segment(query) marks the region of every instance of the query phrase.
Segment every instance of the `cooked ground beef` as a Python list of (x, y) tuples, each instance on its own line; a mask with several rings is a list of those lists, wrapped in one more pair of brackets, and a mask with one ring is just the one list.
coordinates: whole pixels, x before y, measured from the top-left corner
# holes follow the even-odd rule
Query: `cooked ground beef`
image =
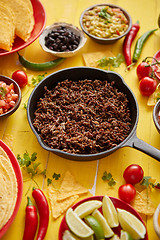
[(41, 138), (50, 148), (57, 149), (70, 153), (79, 154), (93, 154), (108, 150), (114, 147), (123, 141), (129, 134), (131, 126), (131, 120), (127, 97), (124, 93), (118, 91), (114, 85), (114, 82), (110, 83), (106, 81), (94, 80), (84, 80), (74, 81), (66, 79), (68, 80), (60, 82), (51, 91), (45, 87), (44, 97), (40, 99), (37, 105), (37, 109), (35, 112), (35, 117), (33, 124)]

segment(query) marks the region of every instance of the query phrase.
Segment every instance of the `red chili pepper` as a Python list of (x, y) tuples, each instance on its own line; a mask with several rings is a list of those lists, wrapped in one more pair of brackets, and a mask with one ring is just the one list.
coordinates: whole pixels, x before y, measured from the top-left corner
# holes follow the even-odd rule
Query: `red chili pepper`
[(34, 239), (36, 232), (38, 224), (38, 218), (37, 211), (36, 207), (32, 204), (31, 200), (28, 196), (27, 198), (26, 214), (25, 221), (25, 229), (24, 231), (23, 240), (34, 240)]
[(131, 29), (127, 35), (126, 36), (124, 40), (123, 47), (123, 52), (127, 66), (130, 66), (132, 62), (131, 53), (131, 47), (132, 43), (138, 32), (140, 28), (139, 22), (136, 22), (136, 23), (132, 25)]
[(37, 236), (36, 240), (43, 240), (46, 234), (48, 226), (49, 220), (49, 206), (46, 198), (43, 192), (39, 189), (33, 188), (33, 190), (32, 195), (36, 202), (39, 213), (39, 227)]

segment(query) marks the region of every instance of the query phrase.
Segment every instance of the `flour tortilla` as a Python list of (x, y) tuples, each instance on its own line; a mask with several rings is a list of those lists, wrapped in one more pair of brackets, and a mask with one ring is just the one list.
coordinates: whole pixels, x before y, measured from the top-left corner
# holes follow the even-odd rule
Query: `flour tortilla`
[(12, 165), (8, 156), (2, 148), (0, 147), (0, 191), (0, 229), (5, 225), (12, 215), (16, 204), (18, 189), (16, 176)]

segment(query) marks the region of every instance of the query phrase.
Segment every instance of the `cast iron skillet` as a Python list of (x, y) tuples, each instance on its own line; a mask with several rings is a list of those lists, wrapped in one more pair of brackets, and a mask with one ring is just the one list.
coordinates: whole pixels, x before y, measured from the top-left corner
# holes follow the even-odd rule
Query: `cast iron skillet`
[[(58, 71), (46, 77), (35, 87), (30, 96), (27, 107), (27, 113), (28, 121), (32, 130), (36, 136), (41, 146), (46, 150), (53, 152), (58, 155), (64, 158), (72, 160), (81, 161), (96, 160), (104, 157), (112, 153), (118, 149), (126, 146), (131, 147), (143, 152), (156, 159), (160, 162), (160, 151), (142, 140), (138, 139), (136, 135), (136, 131), (138, 120), (139, 114), (138, 105), (135, 97), (133, 93), (126, 84), (121, 76), (115, 72), (102, 70), (96, 68), (82, 67), (72, 67), (74, 68), (69, 68)], [(51, 89), (60, 81), (66, 80), (67, 79), (74, 80), (74, 81), (78, 80), (91, 79), (107, 80), (109, 82), (115, 81), (117, 89), (122, 92), (125, 93), (129, 101), (129, 105), (131, 113), (131, 130), (127, 138), (122, 142), (112, 149), (95, 154), (73, 154), (67, 153), (63, 151), (55, 149), (52, 149), (43, 142), (39, 136), (32, 123), (34, 118), (34, 113), (37, 107), (36, 106), (38, 100), (43, 96), (44, 92), (44, 85)]]

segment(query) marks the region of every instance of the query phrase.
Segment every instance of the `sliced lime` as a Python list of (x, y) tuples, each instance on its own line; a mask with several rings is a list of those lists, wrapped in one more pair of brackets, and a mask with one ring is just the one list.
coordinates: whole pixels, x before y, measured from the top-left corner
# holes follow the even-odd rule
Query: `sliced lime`
[(104, 234), (105, 238), (108, 238), (113, 236), (114, 234), (114, 233), (110, 227), (107, 221), (104, 216), (103, 216), (99, 210), (95, 209), (92, 214), (92, 216), (94, 216), (101, 225), (104, 231)]
[(90, 215), (87, 216), (86, 215), (84, 219), (87, 224), (93, 229), (95, 236), (97, 240), (101, 240), (105, 239), (104, 234), (103, 228), (99, 222), (98, 222), (96, 218)]
[(117, 208), (118, 216), (119, 221), (121, 226), (123, 230), (127, 232), (131, 235), (133, 239), (143, 239), (146, 233), (146, 229), (143, 223), (134, 215), (127, 211), (126, 210)]
[(120, 240), (120, 238), (116, 235), (115, 235), (111, 238), (109, 239), (111, 240)]
[(133, 240), (133, 239), (129, 233), (125, 231), (121, 230), (121, 233), (120, 240)]
[(116, 209), (115, 208), (113, 203), (109, 197), (105, 195), (103, 198), (102, 203), (102, 208), (103, 214), (106, 219), (108, 223), (111, 228), (113, 227), (117, 227), (119, 224), (117, 213)]
[(98, 200), (89, 200), (91, 201), (87, 201), (81, 204), (77, 207), (76, 207), (74, 211), (75, 211), (75, 212), (80, 218), (84, 218), (86, 216), (90, 214), (96, 209), (100, 208), (102, 206), (102, 202)]
[(94, 234), (94, 231), (80, 218), (78, 216), (73, 210), (72, 208), (69, 208), (66, 213), (66, 218), (65, 216), (66, 222), (70, 230), (77, 236), (82, 238), (86, 238)]

